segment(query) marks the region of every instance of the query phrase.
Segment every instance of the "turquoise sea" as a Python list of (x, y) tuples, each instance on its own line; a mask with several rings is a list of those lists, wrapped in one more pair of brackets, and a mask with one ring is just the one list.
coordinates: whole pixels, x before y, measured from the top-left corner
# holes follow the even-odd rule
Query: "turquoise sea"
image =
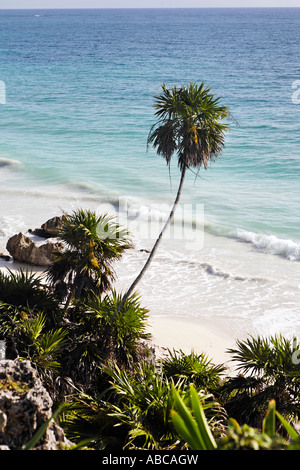
[[(169, 175), (165, 162), (152, 150), (146, 151), (147, 136), (154, 119), (153, 99), (163, 81), (169, 85), (204, 81), (230, 107), (233, 118), (222, 158), (197, 176), (189, 173), (183, 193), (182, 207), (189, 207), (191, 228), (203, 229), (195, 220), (202, 210), (204, 235), (198, 247), (186, 245), (180, 237), (166, 242), (141, 288), (146, 300), (156, 315), (171, 314), (185, 316), (230, 318), (238, 331), (247, 324), (248, 331), (271, 331), (277, 325), (287, 331), (300, 331), (299, 303), (300, 299), (300, 217), (300, 9), (278, 9), (28, 10), (0, 10), (0, 251), (5, 251), (6, 238), (17, 232), (38, 226), (50, 217), (78, 207), (111, 208), (129, 217), (137, 245), (150, 247), (154, 237), (149, 237), (149, 221), (155, 225), (160, 214), (165, 216), (164, 205), (173, 202), (180, 174), (175, 160)], [(144, 260), (144, 254), (137, 250), (131, 254), (130, 269), (126, 263), (121, 270), (123, 282), (132, 278)], [(172, 300), (172, 308), (161, 307), (160, 297)], [(142, 225), (144, 236), (134, 230)], [(193, 216), (193, 208), (199, 208), (200, 212)], [(182, 222), (180, 210), (176, 222)]]

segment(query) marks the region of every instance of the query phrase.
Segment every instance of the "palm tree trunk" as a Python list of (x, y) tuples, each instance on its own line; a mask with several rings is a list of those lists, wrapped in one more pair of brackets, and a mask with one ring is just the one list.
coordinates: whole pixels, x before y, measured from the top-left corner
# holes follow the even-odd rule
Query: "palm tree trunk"
[[(65, 304), (64, 311), (66, 312), (70, 305), (72, 301), (75, 296), (76, 288), (75, 290), (74, 285), (76, 285), (79, 278), (80, 278), (80, 274), (77, 273), (73, 282), (73, 285), (71, 289)], [(77, 294), (77, 298), (79, 298), (81, 297), (81, 293), (85, 283), (84, 279), (81, 279), (81, 281)]]
[(181, 178), (176, 198), (173, 205), (172, 209), (167, 220), (156, 241), (143, 268), (140, 273), (131, 285), (122, 299), (118, 307), (118, 312), (119, 312), (128, 298), (133, 292), (140, 281), (149, 267), (159, 246), (160, 243), (165, 232), (173, 220), (176, 208), (178, 206), (182, 192), (185, 177), (186, 167), (184, 167), (181, 174)]
[(64, 310), (65, 313), (68, 309), (71, 303), (73, 296), (74, 296), (73, 289), (72, 289), (69, 294), (65, 303)]

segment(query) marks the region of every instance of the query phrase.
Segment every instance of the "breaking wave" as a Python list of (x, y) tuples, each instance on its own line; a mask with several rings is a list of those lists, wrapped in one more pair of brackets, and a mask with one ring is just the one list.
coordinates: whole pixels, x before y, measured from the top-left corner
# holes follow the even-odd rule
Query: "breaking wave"
[(0, 157), (0, 168), (15, 168), (21, 165), (21, 162), (17, 160), (9, 159), (4, 157)]
[(269, 235), (256, 233), (243, 230), (236, 230), (235, 237), (240, 240), (245, 242), (250, 243), (258, 250), (263, 253), (281, 256), (293, 261), (300, 260), (300, 243), (292, 240), (281, 239), (274, 235)]

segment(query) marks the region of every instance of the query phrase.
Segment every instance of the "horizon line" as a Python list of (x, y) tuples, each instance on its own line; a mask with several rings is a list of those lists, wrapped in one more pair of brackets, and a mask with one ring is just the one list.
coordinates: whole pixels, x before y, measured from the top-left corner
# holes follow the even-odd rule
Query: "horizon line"
[(207, 6), (197, 7), (189, 6), (191, 7), (162, 7), (156, 6), (158, 7), (74, 7), (59, 7), (53, 8), (49, 7), (39, 8), (33, 8), (29, 7), (25, 8), (0, 8), (0, 11), (19, 10), (66, 10), (158, 10), (156, 9), (165, 10), (191, 9), (300, 9), (300, 6), (264, 6), (228, 6), (219, 6), (211, 7)]

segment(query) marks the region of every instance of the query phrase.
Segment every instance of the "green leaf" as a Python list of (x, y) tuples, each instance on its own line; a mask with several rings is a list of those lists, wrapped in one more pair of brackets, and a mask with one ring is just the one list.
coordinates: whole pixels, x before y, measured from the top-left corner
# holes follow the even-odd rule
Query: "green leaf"
[(278, 411), (275, 411), (275, 413), (277, 417), (280, 421), (292, 439), (295, 440), (299, 438), (299, 435), (295, 430), (283, 417)]
[(176, 411), (173, 409), (171, 412), (171, 417), (174, 425), (180, 435), (184, 438), (191, 449), (196, 450), (211, 450), (216, 448), (216, 444), (208, 426), (200, 400), (196, 391), (192, 385), (190, 388), (191, 393), (192, 407), (195, 417), (193, 415), (190, 409), (186, 405), (174, 387), (173, 388), (174, 399)]
[(206, 419), (203, 408), (200, 401), (199, 397), (193, 385), (190, 385), (190, 390), (192, 403), (192, 407), (200, 433), (204, 442), (204, 444), (207, 450), (212, 450), (217, 447), (214, 439)]
[(234, 419), (233, 418), (229, 418), (228, 423), (228, 428), (233, 430), (235, 432), (239, 432), (241, 428), (240, 427), (239, 423)]
[(194, 422), (188, 414), (189, 413), (178, 413), (174, 410), (171, 410), (171, 417), (174, 425), (178, 432), (184, 438), (186, 442), (192, 450), (207, 450), (203, 441), (200, 434), (199, 434)]
[(266, 416), (263, 421), (263, 425), (262, 429), (263, 433), (267, 434), (270, 438), (275, 435), (275, 413), (276, 409), (275, 400), (271, 400), (269, 403), (268, 410)]
[(54, 420), (58, 414), (59, 414), (62, 409), (63, 405), (57, 409), (51, 416), (38, 430), (27, 444), (23, 446), (22, 450), (31, 450), (35, 447), (42, 437), (43, 435), (46, 431), (52, 420)]

